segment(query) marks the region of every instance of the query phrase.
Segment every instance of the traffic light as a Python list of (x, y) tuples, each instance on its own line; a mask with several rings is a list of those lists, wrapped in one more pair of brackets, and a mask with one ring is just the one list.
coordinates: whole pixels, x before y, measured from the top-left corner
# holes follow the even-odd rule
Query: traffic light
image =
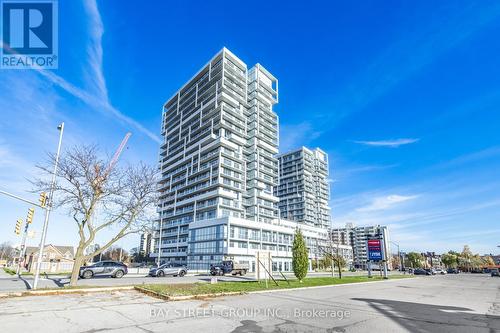
[(23, 223), (23, 219), (19, 218), (16, 223), (15, 230), (15, 232), (18, 236), (21, 232), (21, 230)]
[(34, 210), (34, 208), (29, 208), (28, 211), (28, 213), (26, 221), (29, 224), (31, 224), (33, 220)]
[(43, 208), (47, 207), (46, 206), (47, 200), (47, 196), (46, 192), (42, 192), (40, 195), (39, 202), (40, 202), (40, 206)]

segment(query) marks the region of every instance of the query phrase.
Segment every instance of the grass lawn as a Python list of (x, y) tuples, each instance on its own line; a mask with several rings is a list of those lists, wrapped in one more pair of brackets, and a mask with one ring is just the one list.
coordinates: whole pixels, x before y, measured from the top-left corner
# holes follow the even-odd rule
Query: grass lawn
[(11, 269), (6, 267), (3, 267), (4, 272), (8, 273), (6, 274), (14, 275), (16, 274), (16, 270)]
[[(365, 276), (348, 276), (341, 279), (328, 277), (313, 277), (304, 279), (302, 283), (297, 280), (289, 280), (290, 284), (283, 280), (278, 281), (278, 287), (271, 279), (268, 283), (268, 289), (265, 282), (250, 281), (234, 282), (220, 282), (216, 284), (205, 283), (183, 284), (156, 284), (138, 285), (137, 287), (156, 293), (163, 296), (209, 295), (214, 294), (240, 292), (242, 293), (254, 291), (278, 289), (285, 289), (307, 287), (332, 285), (364, 282), (384, 280), (380, 277), (369, 278)], [(397, 279), (409, 277), (409, 276), (400, 275), (396, 276), (390, 276), (390, 279)]]

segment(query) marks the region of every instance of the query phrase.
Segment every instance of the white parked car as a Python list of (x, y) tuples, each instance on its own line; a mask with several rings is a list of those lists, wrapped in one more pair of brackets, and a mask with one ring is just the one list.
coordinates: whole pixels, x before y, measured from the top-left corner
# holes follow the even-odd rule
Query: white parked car
[(447, 274), (447, 271), (443, 269), (439, 268), (436, 268), (435, 271), (436, 274), (440, 274), (443, 275)]

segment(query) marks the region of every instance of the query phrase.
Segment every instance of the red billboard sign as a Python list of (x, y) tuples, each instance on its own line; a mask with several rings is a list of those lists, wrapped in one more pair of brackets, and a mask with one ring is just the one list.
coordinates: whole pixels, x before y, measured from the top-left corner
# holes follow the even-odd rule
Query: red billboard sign
[(383, 260), (382, 255), (382, 253), (381, 240), (377, 239), (372, 239), (367, 241), (368, 255), (368, 260), (379, 261)]

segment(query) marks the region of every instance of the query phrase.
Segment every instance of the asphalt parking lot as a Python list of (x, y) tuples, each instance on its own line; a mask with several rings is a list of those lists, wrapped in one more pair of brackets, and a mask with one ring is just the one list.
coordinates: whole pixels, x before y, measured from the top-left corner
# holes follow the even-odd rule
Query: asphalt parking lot
[(500, 278), (493, 278), (485, 274), (460, 274), (455, 275), (422, 277), (418, 278), (333, 286), (309, 289), (268, 292), (200, 300), (168, 302), (147, 296), (136, 291), (125, 291), (106, 293), (94, 293), (79, 295), (72, 294), (53, 296), (35, 296), (0, 299), (0, 313), (2, 331), (73, 332), (164, 332), (168, 331), (239, 332), (445, 332), (500, 332)]

